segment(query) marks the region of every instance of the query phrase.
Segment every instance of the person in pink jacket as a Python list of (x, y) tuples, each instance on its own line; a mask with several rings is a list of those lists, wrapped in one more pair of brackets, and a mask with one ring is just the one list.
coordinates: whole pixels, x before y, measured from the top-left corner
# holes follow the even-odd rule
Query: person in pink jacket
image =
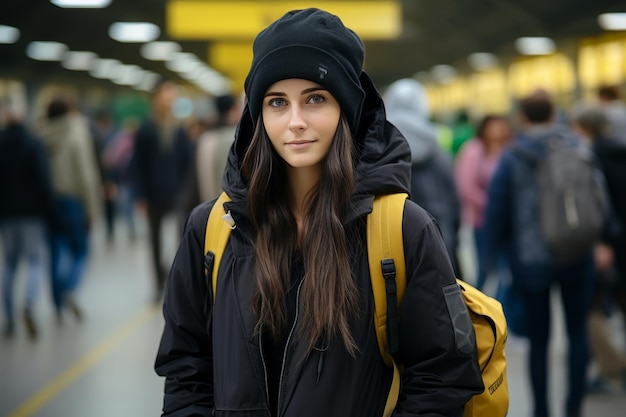
[(476, 136), (463, 145), (456, 160), (455, 173), (458, 191), (460, 195), (464, 221), (473, 227), (476, 248), (478, 269), (476, 284), (477, 288), (482, 288), (486, 280), (485, 256), (483, 246), (483, 236), (484, 214), (487, 203), (487, 192), (489, 183), (497, 166), (502, 151), (512, 138), (512, 130), (508, 121), (505, 117), (497, 115), (488, 115), (483, 118), (478, 127)]

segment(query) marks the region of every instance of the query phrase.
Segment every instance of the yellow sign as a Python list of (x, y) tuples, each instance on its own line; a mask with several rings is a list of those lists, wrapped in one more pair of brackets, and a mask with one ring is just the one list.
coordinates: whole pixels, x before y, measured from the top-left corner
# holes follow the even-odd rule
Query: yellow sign
[(583, 41), (580, 47), (578, 56), (579, 66), (579, 76), (581, 84), (585, 89), (593, 89), (601, 85), (617, 85), (621, 84), (625, 77), (626, 71), (626, 37), (618, 38), (612, 37), (607, 39), (592, 39)]
[(506, 114), (510, 109), (510, 103), (508, 95), (506, 75), (503, 69), (495, 68), (487, 71), (474, 73), (470, 78), (469, 89), (470, 89), (471, 105), (470, 107), (474, 115), (482, 115), (494, 113), (497, 114)]
[(209, 65), (227, 76), (232, 82), (235, 91), (242, 91), (244, 82), (251, 65), (252, 59), (252, 42), (246, 42), (237, 43), (233, 42), (220, 42), (209, 45), (209, 51), (208, 55)]
[(535, 57), (522, 59), (512, 64), (509, 68), (509, 89), (512, 94), (517, 97), (521, 97), (531, 93), (537, 89), (543, 89), (551, 93), (565, 93), (570, 92), (574, 89), (575, 81), (575, 72), (574, 65), (570, 58), (560, 53), (547, 56)]
[(263, 1), (169, 0), (166, 9), (166, 23), (168, 35), (176, 39), (193, 39), (197, 40), (210, 39), (249, 40), (255, 37), (264, 28), (290, 10), (301, 9), (313, 6), (327, 11), (340, 17), (346, 26), (353, 30), (363, 39), (393, 39), (398, 37), (402, 30), (402, 13), (400, 1), (392, 0), (362, 1)]

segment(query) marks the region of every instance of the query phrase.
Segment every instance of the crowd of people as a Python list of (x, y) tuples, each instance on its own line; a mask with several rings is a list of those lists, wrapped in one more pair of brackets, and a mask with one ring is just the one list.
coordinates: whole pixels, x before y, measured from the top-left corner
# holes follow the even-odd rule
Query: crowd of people
[[(578, 415), (585, 393), (626, 391), (625, 353), (621, 342), (626, 329), (622, 326), (619, 339), (608, 330), (608, 318), (620, 315), (626, 326), (625, 294), (626, 290), (625, 245), (626, 147), (623, 124), (626, 120), (626, 109), (617, 86), (604, 86), (598, 89), (596, 102), (579, 103), (568, 110), (557, 108), (552, 98), (543, 90), (539, 89), (518, 102), (514, 114), (489, 114), (477, 121), (474, 133), (469, 140), (463, 140), (456, 153), (451, 147), (445, 147), (452, 162), (462, 222), (473, 231), (477, 268), (473, 271), (460, 271), (467, 278), (472, 278), (478, 288), (488, 292), (491, 281), (496, 287), (492, 294), (503, 304), (511, 333), (529, 340), (529, 374), (534, 402), (534, 417), (549, 416), (550, 402), (548, 388), (548, 349), (551, 327), (551, 299), (555, 287), (560, 293), (568, 342), (568, 391), (565, 407), (567, 415)], [(562, 144), (589, 153), (594, 170), (598, 175), (596, 188), (607, 195), (606, 211), (598, 207), (597, 214), (604, 224), (592, 244), (586, 244), (564, 259), (551, 247), (542, 229), (542, 186), (538, 173), (551, 148)], [(446, 231), (455, 216), (429, 209), (440, 225), (445, 240), (451, 235)], [(424, 107), (418, 114), (417, 105), (424, 98), (413, 92), (414, 120), (427, 120), (430, 116)], [(426, 198), (418, 191), (410, 195), (425, 208), (438, 199), (434, 197)], [(430, 142), (437, 129), (432, 122), (427, 133), (419, 136), (423, 145)], [(398, 127), (410, 141), (415, 131), (398, 119)], [(449, 189), (440, 185), (432, 188), (442, 197), (451, 198)], [(458, 238), (458, 222), (447, 244), (454, 246)], [(440, 180), (451, 174), (448, 167), (448, 174), (436, 174)], [(581, 197), (591, 201), (595, 196), (588, 194)], [(393, 123), (393, 101), (389, 118)], [(412, 153), (421, 152), (412, 145)], [(432, 166), (437, 158), (430, 157)], [(416, 81), (404, 81), (416, 85)]]
[[(38, 327), (33, 311), (41, 285), (49, 279), (57, 320), (62, 323), (67, 312), (82, 321), (83, 311), (77, 292), (85, 276), (91, 229), (103, 218), (108, 242), (114, 242), (118, 214), (123, 215), (130, 240), (136, 239), (136, 214), (147, 219), (155, 302), (162, 302), (167, 287), (170, 308), (156, 370), (174, 380), (172, 349), (191, 349), (181, 331), (210, 343), (203, 323), (177, 323), (192, 308), (205, 308), (184, 304), (194, 296), (185, 292), (184, 275), (203, 266), (180, 263), (197, 255), (187, 244), (203, 235), (204, 218), (195, 207), (218, 196), (225, 187), (239, 200), (230, 206), (245, 236), (246, 227), (258, 229), (255, 242), (242, 240), (236, 249), (256, 253), (260, 266), (252, 266), (263, 290), (255, 299), (263, 306), (281, 306), (283, 294), (288, 298), (287, 311), (274, 312), (260, 307), (255, 328), (269, 347), (270, 379), (280, 378), (279, 360), (286, 345), (281, 332), (287, 323), (295, 325), (295, 288), (304, 287), (306, 300), (326, 307), (324, 318), (317, 320), (311, 307), (303, 307), (304, 320), (312, 328), (299, 333), (308, 343), (308, 353), (335, 349), (348, 360), (360, 349), (374, 357), (378, 354), (348, 329), (360, 289), (337, 282), (322, 282), (332, 288), (319, 294), (302, 276), (306, 270), (349, 276), (352, 253), (345, 235), (335, 233), (332, 225), (349, 205), (353, 187), (391, 187), (406, 191), (416, 205), (410, 214), (437, 247), (428, 255), (447, 260), (436, 267), (446, 275), (432, 278), (432, 286), (459, 276), (485, 291), (495, 282), (494, 296), (502, 302), (511, 332), (529, 341), (528, 375), (532, 389), (534, 417), (548, 417), (551, 402), (548, 387), (552, 292), (558, 287), (568, 340), (568, 389), (564, 407), (569, 417), (579, 416), (586, 393), (613, 391), (616, 379), (626, 391), (626, 354), (606, 329), (609, 316), (617, 314), (626, 319), (626, 108), (617, 87), (600, 87), (596, 101), (560, 110), (547, 92), (539, 89), (518, 101), (512, 114), (488, 114), (474, 121), (464, 113), (453, 128), (445, 129), (430, 113), (424, 87), (415, 79), (401, 79), (378, 91), (363, 71), (359, 38), (342, 37), (335, 58), (341, 60), (341, 82), (319, 76), (317, 84), (300, 64), (309, 58), (290, 46), (290, 40), (279, 32), (262, 34), (265, 43), (256, 44), (252, 71), (246, 83), (246, 97), (215, 97), (216, 118), (186, 123), (176, 118), (172, 109), (180, 88), (173, 80), (162, 80), (153, 91), (149, 118), (117, 121), (105, 110), (87, 118), (71, 100), (57, 95), (47, 105), (43, 117), (30, 123), (26, 109), (7, 99), (1, 103), (0, 159), (0, 229), (3, 252), (2, 286), (5, 336), (13, 338), (17, 324), (14, 287), (19, 260), (29, 264), (22, 318), (29, 337), (37, 339)], [(582, 186), (597, 186), (599, 199), (607, 203), (590, 216), (603, 222), (591, 244), (584, 243), (562, 256), (545, 234), (544, 183), (538, 175), (553, 148), (566, 148), (587, 156), (595, 176)], [(319, 136), (333, 139), (313, 163), (298, 156), (299, 143), (281, 149), (283, 131), (306, 130), (303, 120), (284, 121), (280, 113), (288, 104), (309, 111), (311, 103), (321, 108), (331, 129)], [(162, 244), (162, 221), (171, 214), (177, 216), (185, 258), (173, 266), (165, 261)], [(272, 48), (282, 42), (287, 46), (280, 59), (292, 60), (294, 73), (272, 75), (263, 59), (276, 53)], [(460, 230), (465, 226), (472, 231), (476, 268), (467, 269), (460, 259)], [(456, 355), (449, 356), (470, 379), (476, 377), (475, 370)], [(564, 216), (579, 223), (587, 213), (575, 212), (566, 204)], [(410, 175), (384, 160), (395, 152), (399, 166), (410, 166)], [(280, 394), (272, 384), (270, 406), (279, 407)], [(458, 402), (479, 388), (477, 382), (453, 399)], [(339, 337), (340, 346), (315, 344), (331, 336)], [(249, 219), (242, 195), (248, 195), (255, 212)], [(287, 21), (275, 23), (290, 36), (296, 36)], [(397, 137), (384, 128), (385, 118), (401, 133)], [(348, 169), (357, 147), (361, 165)], [(384, 398), (374, 395), (372, 407), (384, 408)], [(300, 91), (316, 92), (301, 105)], [(317, 24), (307, 15), (299, 15), (304, 24)], [(166, 400), (166, 407), (178, 407), (179, 399)], [(346, 36), (346, 28), (338, 24), (333, 30)], [(376, 141), (387, 144), (384, 151), (371, 144)], [(337, 306), (322, 302), (324, 297), (332, 297)], [(230, 370), (218, 366), (216, 373), (227, 375)], [(318, 186), (331, 196), (312, 193)], [(381, 173), (372, 179), (365, 168)], [(356, 147), (342, 142), (355, 137)], [(272, 282), (275, 274), (286, 282)], [(414, 407), (409, 396), (404, 406)]]
[[(154, 287), (154, 301), (160, 303), (169, 266), (163, 258), (161, 227), (164, 216), (176, 216), (181, 231), (191, 209), (203, 199), (213, 198), (221, 187), (219, 171), (224, 169), (223, 158), (229, 147), (228, 135), (233, 136), (240, 111), (240, 99), (229, 95), (215, 97), (215, 113), (197, 121), (201, 131), (194, 136), (193, 124), (174, 118), (173, 105), (179, 95), (179, 85), (172, 80), (164, 79), (154, 89), (150, 104), (150, 115), (143, 120), (133, 115), (116, 121), (109, 109), (99, 109), (88, 115), (69, 94), (61, 91), (47, 102), (40, 117), (34, 116), (22, 101), (5, 98), (0, 105), (0, 226), (3, 253), (2, 264), (3, 335), (12, 338), (20, 321), (31, 339), (38, 339), (39, 327), (34, 308), (42, 286), (49, 287), (57, 321), (61, 324), (68, 313), (80, 322), (85, 316), (77, 293), (88, 267), (91, 230), (103, 224), (107, 245), (114, 246), (120, 220), (130, 242), (136, 242), (138, 237), (138, 218), (146, 218)], [(22, 305), (15, 306), (15, 282), (21, 260), (27, 265), (25, 299)], [(21, 310), (21, 320), (16, 318), (17, 310)]]

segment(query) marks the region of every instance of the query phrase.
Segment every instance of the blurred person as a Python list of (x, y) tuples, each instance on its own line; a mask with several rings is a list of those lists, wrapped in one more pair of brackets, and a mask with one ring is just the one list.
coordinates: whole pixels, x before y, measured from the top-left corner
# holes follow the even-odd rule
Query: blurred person
[[(110, 173), (110, 185), (113, 189), (116, 198), (114, 210), (122, 215), (128, 229), (129, 238), (131, 242), (135, 241), (137, 233), (134, 210), (134, 188), (132, 183), (131, 170), (131, 162), (134, 150), (135, 142), (135, 137), (138, 126), (138, 120), (133, 117), (129, 117), (123, 121), (121, 127), (107, 143), (102, 152), (101, 160), (104, 169)], [(109, 236), (109, 243), (114, 237), (111, 228)], [(106, 227), (113, 227), (112, 224)], [(115, 218), (111, 218), (111, 223)]]
[(506, 248), (514, 285), (522, 297), (526, 314), (526, 333), (530, 346), (528, 366), (534, 404), (533, 417), (549, 417), (550, 404), (548, 393), (548, 347), (551, 325), (551, 288), (559, 287), (564, 311), (568, 341), (567, 368), (567, 395), (565, 407), (565, 417), (577, 417), (581, 415), (586, 388), (586, 377), (589, 354), (586, 322), (588, 314), (593, 282), (593, 260), (591, 247), (573, 260), (561, 261), (549, 247), (542, 232), (539, 206), (540, 192), (536, 165), (530, 163), (526, 155), (531, 155), (538, 160), (546, 157), (550, 141), (558, 141), (561, 146), (575, 147), (580, 146), (580, 139), (563, 125), (553, 123), (554, 107), (550, 98), (540, 95), (531, 95), (520, 101), (519, 112), (521, 131), (515, 136), (514, 145), (504, 151), (494, 174), (488, 191), (485, 229), (488, 272), (495, 267), (499, 248)]
[(179, 209), (177, 214), (178, 222), (178, 228), (182, 231), (189, 215), (195, 206), (201, 202), (198, 183), (198, 179), (196, 174), (197, 168), (197, 151), (201, 136), (208, 130), (212, 120), (208, 118), (201, 118), (197, 117), (185, 124), (185, 129), (190, 141), (190, 157), (189, 166), (187, 167), (188, 177), (183, 183), (183, 187), (179, 201)]
[(162, 226), (164, 218), (171, 214), (178, 214), (185, 185), (188, 178), (193, 146), (187, 133), (181, 123), (174, 117), (173, 105), (179, 94), (179, 87), (173, 80), (163, 79), (154, 87), (152, 101), (152, 115), (142, 122), (136, 133), (132, 164), (136, 200), (139, 210), (147, 215), (155, 291), (154, 301), (159, 302), (162, 298), (168, 267), (164, 263), (162, 249)]
[(607, 115), (600, 108), (592, 106), (581, 106), (574, 112), (573, 123), (577, 132), (590, 142), (606, 180), (608, 192), (616, 219), (616, 227), (609, 229), (595, 251), (595, 263), (597, 272), (591, 312), (589, 316), (589, 325), (591, 349), (599, 370), (598, 377), (591, 380), (589, 389), (596, 391), (610, 391), (609, 379), (616, 376), (621, 377), (623, 389), (626, 390), (626, 354), (615, 345), (606, 325), (607, 302), (610, 309), (615, 303), (621, 314), (624, 325), (623, 329), (626, 336), (626, 228), (626, 144), (609, 136), (609, 121)]
[(236, 97), (232, 95), (223, 95), (215, 98), (215, 104), (218, 114), (218, 119), (215, 126), (200, 136), (197, 148), (196, 159), (196, 173), (200, 202), (207, 201), (218, 196), (222, 189), (222, 178), (225, 170), (230, 148), (234, 141), (236, 129), (243, 110), (244, 96)]
[(89, 232), (99, 218), (102, 205), (102, 193), (97, 161), (87, 119), (65, 97), (57, 96), (49, 102), (45, 119), (38, 125), (38, 133), (45, 145), (52, 166), (52, 180), (56, 196), (56, 206), (60, 216), (60, 224), (51, 235), (51, 276), (53, 300), (58, 319), (62, 320), (63, 307), (68, 307), (77, 319), (81, 319), (83, 313), (76, 300), (75, 293), (84, 277), (88, 255)]
[(477, 128), (476, 136), (468, 141), (460, 148), (455, 164), (455, 178), (460, 197), (464, 221), (471, 224), (474, 234), (478, 268), (476, 280), (476, 288), (483, 289), (487, 277), (485, 261), (484, 244), (484, 237), (485, 209), (487, 205), (487, 197), (488, 187), (500, 159), (501, 154), (512, 138), (513, 133), (509, 122), (505, 117), (497, 115), (487, 115), (482, 119)]
[(597, 94), (599, 104), (608, 119), (607, 133), (608, 137), (619, 140), (626, 143), (626, 105), (621, 97), (620, 91), (618, 86), (610, 85), (606, 85), (598, 87)]
[(8, 99), (0, 103), (0, 124), (5, 127), (0, 133), (0, 231), (4, 260), (2, 275), (2, 290), (4, 310), (6, 320), (3, 331), (6, 336), (12, 336), (15, 331), (14, 285), (20, 259), (27, 261), (28, 267), (26, 276), (25, 295), (22, 315), (27, 333), (32, 339), (38, 336), (38, 327), (34, 315), (36, 299), (43, 280), (48, 276), (49, 250), (47, 232), (56, 226), (57, 218), (52, 184), (50, 180), (50, 165), (41, 141), (29, 132), (24, 123), (26, 109), (18, 107), (15, 102)]
[(90, 125), (91, 132), (95, 147), (96, 155), (102, 183), (104, 208), (104, 217), (106, 228), (106, 238), (109, 245), (113, 242), (115, 226), (116, 209), (118, 196), (118, 181), (117, 172), (103, 160), (103, 155), (105, 150), (110, 144), (117, 132), (117, 128), (109, 111), (103, 109), (96, 112)]
[(412, 79), (401, 79), (391, 84), (383, 96), (388, 120), (397, 127), (409, 143), (411, 150), (411, 177), (410, 198), (429, 212), (436, 220), (445, 242), (449, 257), (458, 276), (461, 277), (457, 260), (458, 234), (460, 226), (461, 213), (460, 204), (454, 179), (454, 171), (452, 158), (438, 145), (435, 126), (429, 121), (430, 113), (425, 90), (419, 82)]
[(458, 113), (452, 124), (453, 140), (450, 149), (454, 158), (456, 157), (463, 144), (475, 136), (475, 127), (471, 121), (467, 111), (463, 110)]
[(436, 135), (437, 141), (440, 147), (449, 154), (452, 154), (452, 145), (454, 138), (454, 134), (452, 128), (446, 124), (437, 120), (433, 118), (431, 120), (436, 130)]

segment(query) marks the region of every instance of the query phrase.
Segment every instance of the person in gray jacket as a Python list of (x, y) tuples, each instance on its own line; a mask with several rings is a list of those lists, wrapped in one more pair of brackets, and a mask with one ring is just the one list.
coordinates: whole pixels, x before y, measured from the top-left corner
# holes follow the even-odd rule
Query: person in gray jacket
[(99, 218), (102, 205), (102, 190), (95, 150), (86, 118), (79, 112), (67, 98), (58, 95), (48, 103), (46, 118), (38, 125), (38, 132), (43, 141), (50, 160), (57, 209), (60, 215), (59, 227), (54, 230), (51, 236), (51, 275), (53, 299), (58, 319), (62, 318), (63, 307), (68, 307), (78, 319), (82, 319), (82, 313), (75, 298), (75, 293), (83, 279), (87, 265), (89, 233), (91, 228)]
[(458, 275), (460, 276), (457, 260), (458, 234), (461, 222), (461, 208), (454, 178), (454, 171), (452, 158), (439, 146), (436, 136), (436, 128), (429, 120), (430, 113), (424, 88), (420, 83), (412, 79), (401, 79), (391, 84), (383, 96), (387, 114), (387, 119), (396, 127), (408, 141), (411, 151), (411, 173), (410, 198), (429, 212), (435, 219), (440, 229), (451, 261)]
[[(219, 265), (203, 248), (208, 216), (215, 201), (200, 204), (191, 215), (167, 281), (163, 310), (165, 325), (155, 364), (157, 373), (165, 378), (163, 417), (213, 416), (218, 417), (377, 417), (384, 416), (462, 417), (467, 400), (484, 390), (472, 325), (434, 218), (409, 199), (404, 206), (403, 236), (408, 286), (399, 310), (399, 360), (403, 363), (402, 388), (395, 407), (386, 408), (394, 370), (385, 364), (378, 348), (366, 237), (366, 219), (376, 195), (409, 192), (409, 147), (399, 131), (386, 121), (382, 100), (369, 76), (363, 70), (364, 46), (356, 34), (344, 26), (340, 19), (317, 8), (288, 12), (256, 37), (251, 70), (245, 84), (247, 103), (233, 144), (222, 184), (231, 201), (223, 205), (235, 224)], [(204, 272), (219, 268), (215, 295)]]

